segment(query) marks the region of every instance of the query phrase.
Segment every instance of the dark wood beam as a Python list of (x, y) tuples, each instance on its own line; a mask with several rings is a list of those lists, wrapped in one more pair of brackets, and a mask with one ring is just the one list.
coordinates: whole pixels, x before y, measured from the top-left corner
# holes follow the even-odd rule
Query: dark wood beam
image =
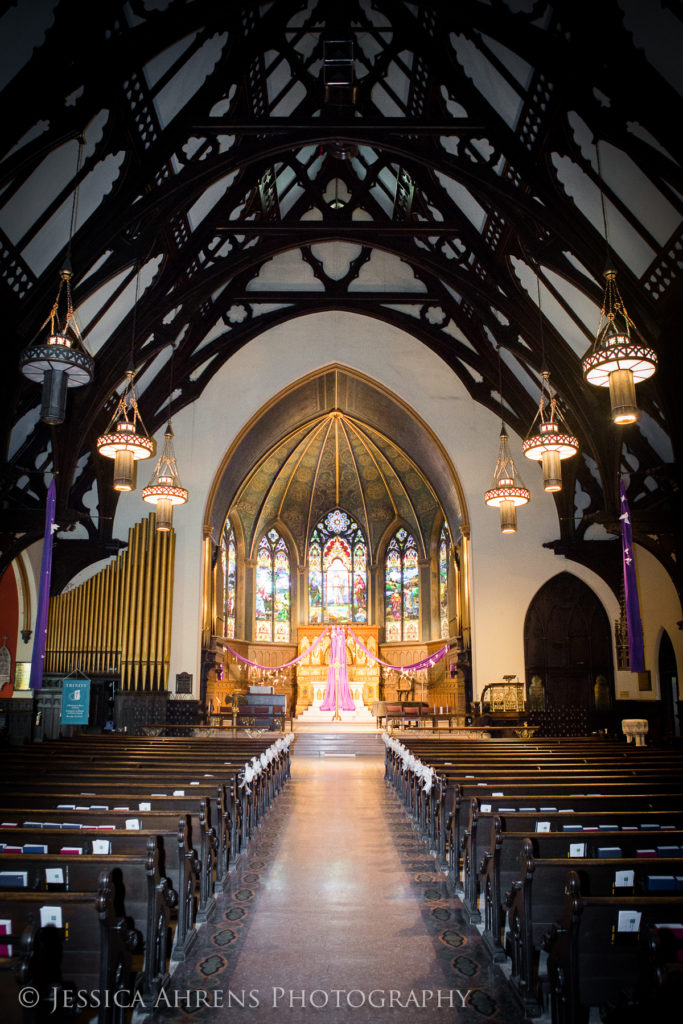
[(455, 135), (478, 135), (487, 130), (483, 124), (474, 122), (469, 118), (457, 118), (435, 121), (416, 120), (400, 117), (388, 117), (381, 120), (358, 119), (330, 122), (315, 118), (301, 123), (285, 117), (275, 118), (217, 120), (192, 124), (192, 129), (194, 133), (241, 135), (282, 133), (292, 136), (302, 132), (309, 136), (313, 129), (318, 135), (329, 135), (332, 141), (340, 135), (361, 140), (367, 135), (371, 139), (379, 135), (410, 135), (414, 136)]

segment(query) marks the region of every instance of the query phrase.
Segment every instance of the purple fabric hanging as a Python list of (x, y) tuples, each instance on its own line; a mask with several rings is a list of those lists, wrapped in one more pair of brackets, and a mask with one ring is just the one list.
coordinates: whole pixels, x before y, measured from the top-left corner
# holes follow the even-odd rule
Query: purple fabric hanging
[[(335, 682), (338, 689), (338, 710), (355, 711), (355, 705), (349, 689), (345, 631), (343, 627), (333, 627), (331, 637), (330, 657), (325, 697), (320, 707), (321, 711), (335, 710)], [(338, 682), (335, 681), (338, 669)]]
[(626, 615), (629, 649), (630, 671), (637, 673), (644, 671), (644, 646), (636, 577), (630, 514), (624, 483), (622, 478), (620, 484), (620, 496), (621, 510), (620, 514)]
[(35, 690), (42, 688), (50, 593), (53, 542), (56, 500), (56, 488), (54, 478), (48, 488), (46, 504), (45, 527), (39, 586), (37, 611), (32, 656), (29, 688)]

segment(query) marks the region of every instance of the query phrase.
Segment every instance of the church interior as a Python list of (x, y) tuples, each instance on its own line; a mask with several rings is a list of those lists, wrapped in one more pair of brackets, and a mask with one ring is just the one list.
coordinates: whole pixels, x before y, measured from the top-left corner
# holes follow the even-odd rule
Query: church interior
[[(682, 804), (683, 502), (680, 473), (683, 288), (683, 154), (675, 109), (681, 110), (683, 14), (677, 0), (343, 0), (100, 0), (15, 0), (0, 7), (0, 90), (5, 138), (0, 156), (0, 287), (7, 371), (0, 376), (0, 752), (6, 784), (0, 860), (23, 807), (35, 815), (57, 791), (26, 788), (23, 776), (52, 761), (64, 794), (87, 776), (93, 794), (138, 793), (138, 770), (159, 788), (171, 766), (182, 815), (186, 771), (212, 777), (234, 763), (216, 809), (214, 792), (183, 842), (198, 883), (196, 900), (157, 910), (176, 938), (145, 937), (144, 1011), (166, 996), (165, 957), (186, 988), (235, 993), (235, 1016), (259, 1024), (280, 1010), (292, 1022), (442, 1020), (441, 990), (458, 1020), (629, 1021), (683, 989), (667, 959), (664, 985), (602, 999), (569, 987), (560, 932), (543, 948), (515, 940), (519, 849), (514, 847), (510, 902), (490, 897), (505, 877), (501, 831), (535, 833), (533, 857), (561, 858), (553, 816), (576, 811), (570, 776), (586, 773), (584, 809), (589, 832), (624, 814), (622, 828), (671, 829), (666, 878), (683, 879), (683, 844), (674, 844)], [(352, 934), (367, 953), (362, 979), (345, 951), (337, 969), (315, 966), (322, 944), (333, 960)], [(645, 944), (652, 873), (640, 886), (637, 863), (630, 890)], [(0, 934), (14, 934), (19, 913), (0, 884)], [(158, 1009), (174, 1021), (211, 1019), (217, 1005), (196, 1007)], [(683, 895), (669, 893), (674, 940), (683, 941)], [(394, 935), (406, 973), (387, 971), (387, 935)], [(275, 938), (290, 913), (297, 954)], [(401, 906), (368, 911), (389, 884)], [(334, 873), (321, 851), (348, 837)], [(33, 876), (6, 860), (12, 888)], [(339, 987), (364, 1001), (332, 1004)], [(521, 825), (528, 803), (547, 817)], [(623, 841), (618, 858), (643, 860)], [(163, 949), (152, 980), (149, 949)], [(103, 751), (103, 780), (89, 766)], [(309, 925), (324, 907), (325, 932)], [(610, 860), (588, 847), (577, 858)]]

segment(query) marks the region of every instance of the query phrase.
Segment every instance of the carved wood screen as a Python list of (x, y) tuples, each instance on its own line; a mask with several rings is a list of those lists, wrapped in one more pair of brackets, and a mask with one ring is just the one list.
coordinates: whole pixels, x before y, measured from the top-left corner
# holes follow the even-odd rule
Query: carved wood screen
[(597, 710), (608, 710), (613, 706), (614, 694), (611, 626), (606, 611), (596, 595), (583, 581), (569, 573), (563, 572), (552, 578), (536, 593), (527, 612), (524, 631), (525, 665), (527, 685), (537, 687), (539, 677), (543, 686), (546, 706), (579, 706)]

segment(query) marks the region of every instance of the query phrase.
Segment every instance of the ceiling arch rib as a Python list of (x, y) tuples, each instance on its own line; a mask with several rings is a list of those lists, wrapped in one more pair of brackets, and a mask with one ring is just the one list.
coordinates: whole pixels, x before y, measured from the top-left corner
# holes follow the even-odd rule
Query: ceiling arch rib
[[(175, 343), (176, 409), (198, 399), (213, 374), (249, 339), (286, 319), (325, 309), (348, 309), (383, 318), (433, 348), (463, 381), (473, 399), (500, 413), (520, 432), (534, 409), (533, 383), (542, 363), (537, 304), (515, 275), (514, 260), (547, 268), (599, 306), (605, 248), (600, 221), (565, 188), (556, 161), (568, 160), (653, 253), (633, 273), (631, 252), (612, 253), (628, 294), (629, 311), (659, 349), (681, 304), (675, 286), (683, 262), (681, 145), (670, 115), (680, 98), (633, 42), (617, 0), (607, 0), (586, 19), (583, 5), (556, 0), (548, 4), (355, 1), (341, 10), (332, 0), (217, 6), (208, 0), (160, 5), (112, 0), (93, 15), (91, 44), (82, 60), (63, 69), (50, 96), (40, 89), (77, 17), (70, 4), (58, 3), (53, 25), (5, 90), (7, 156), (0, 162), (0, 231), (4, 205), (57, 149), (106, 111), (106, 123), (83, 167), (82, 209), (89, 212), (87, 172), (120, 152), (118, 176), (73, 237), (74, 297), (81, 304), (149, 253), (159, 257), (158, 271), (138, 304), (135, 346), (142, 384), (141, 410), (156, 430), (168, 407), (168, 376), (159, 356)], [(72, 401), (73, 414), (58, 436), (36, 427), (7, 469), (13, 490), (25, 461), (41, 464), (53, 454), (60, 468), (60, 504), (87, 516), (86, 496), (97, 482), (101, 514), (113, 507), (91, 446), (130, 359), (130, 313), (97, 345), (95, 386)], [(591, 429), (603, 406), (582, 384), (579, 356), (544, 315), (545, 344), (555, 384), (603, 484), (613, 475), (615, 440)], [(39, 273), (31, 271), (21, 247), (5, 237), (0, 255), (0, 283), (10, 288), (10, 334), (16, 355), (38, 329), (51, 300), (61, 254)], [(343, 29), (354, 47), (355, 83), (344, 96), (326, 96), (322, 74), (326, 40)], [(302, 251), (316, 288), (253, 287), (279, 253)], [(397, 294), (357, 285), (370, 271), (374, 252), (387, 252), (411, 270), (416, 285)], [(674, 373), (643, 387), (641, 405), (671, 436)], [(22, 380), (5, 383), (0, 415), (5, 434), (34, 408), (37, 395)], [(359, 257), (336, 279), (325, 262), (323, 245), (359, 245)], [(601, 496), (589, 464), (579, 460), (576, 479), (591, 497), (590, 516), (612, 500), (609, 486)], [(591, 136), (614, 148), (614, 165), (601, 180), (590, 149)], [(631, 443), (643, 465), (662, 464), (643, 427)], [(33, 498), (21, 487), (10, 500), (40, 510), (40, 485)], [(344, 208), (330, 208), (329, 181), (343, 184)], [(559, 522), (564, 537), (583, 529), (573, 510)], [(651, 184), (637, 203), (633, 191), (638, 174)], [(571, 303), (557, 286), (553, 295), (571, 319)], [(613, 172), (625, 153), (631, 163), (630, 177)], [(624, 54), (637, 75), (622, 75)], [(74, 175), (60, 197), (68, 203)], [(504, 401), (498, 393), (501, 361)]]

